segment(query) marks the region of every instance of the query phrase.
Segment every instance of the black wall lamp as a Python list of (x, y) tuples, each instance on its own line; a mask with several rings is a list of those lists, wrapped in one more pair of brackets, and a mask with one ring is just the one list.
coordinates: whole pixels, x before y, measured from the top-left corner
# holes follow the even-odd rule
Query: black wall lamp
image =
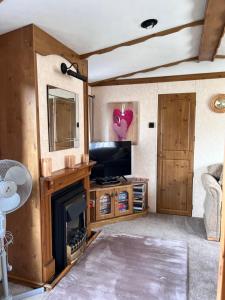
[[(87, 77), (82, 75), (82, 73), (81, 75), (79, 71), (78, 64), (76, 63), (72, 63), (68, 68), (67, 65), (64, 63), (62, 63), (61, 66), (61, 70), (63, 74), (67, 74), (74, 77), (79, 79), (85, 82), (87, 82)], [(72, 70), (71, 71), (72, 66), (75, 66), (76, 72)]]

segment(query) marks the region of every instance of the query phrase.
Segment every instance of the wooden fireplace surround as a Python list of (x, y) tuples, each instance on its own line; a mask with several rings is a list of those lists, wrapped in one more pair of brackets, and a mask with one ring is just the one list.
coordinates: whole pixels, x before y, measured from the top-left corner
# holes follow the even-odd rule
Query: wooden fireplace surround
[[(7, 216), (7, 229), (14, 234), (14, 243), (8, 248), (9, 261), (13, 268), (9, 275), (11, 279), (34, 286), (40, 286), (47, 282), (54, 272), (54, 260), (52, 256), (51, 233), (51, 210), (50, 201), (51, 195), (55, 190), (81, 179), (88, 191), (89, 181), (90, 165), (79, 165), (76, 170), (62, 170), (47, 178), (41, 178), (41, 149), (40, 138), (39, 109), (37, 54), (44, 56), (51, 55), (61, 56), (72, 63), (77, 63), (81, 74), (88, 77), (88, 61), (83, 59), (75, 52), (33, 24), (31, 24), (22, 28), (0, 35), (0, 68), (4, 71), (7, 64), (7, 72), (0, 72), (0, 80), (1, 84), (0, 95), (1, 108), (0, 113), (0, 159), (11, 159), (21, 162), (28, 168), (33, 179), (32, 193), (28, 201), (19, 209)], [(82, 154), (88, 154), (88, 83), (84, 81), (83, 86), (84, 95), (83, 100), (83, 116), (84, 124), (83, 149)]]
[(83, 181), (84, 188), (87, 193), (86, 201), (87, 201), (86, 217), (87, 221), (87, 233), (89, 238), (91, 234), (90, 227), (90, 221), (89, 202), (90, 198), (89, 193), (90, 185), (89, 176), (91, 172), (91, 169), (95, 162), (91, 162), (88, 164), (81, 164), (77, 165), (75, 169), (63, 169), (52, 173), (52, 176), (48, 177), (41, 177), (40, 181), (41, 191), (41, 219), (42, 253), (42, 264), (43, 280), (45, 283), (50, 281), (54, 277), (55, 273), (55, 262), (52, 251), (52, 223), (51, 206), (51, 202), (52, 194), (57, 191), (63, 188), (79, 181)]

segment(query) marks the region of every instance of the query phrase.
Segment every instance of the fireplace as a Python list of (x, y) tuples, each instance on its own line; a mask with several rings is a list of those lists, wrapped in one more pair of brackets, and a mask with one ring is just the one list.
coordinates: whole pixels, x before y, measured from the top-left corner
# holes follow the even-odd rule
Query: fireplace
[(69, 263), (78, 258), (83, 249), (85, 245), (86, 239), (86, 194), (83, 185), (82, 181), (73, 184), (52, 194), (51, 202), (52, 200), (52, 228), (53, 256), (55, 259), (55, 266), (56, 274), (59, 274)]

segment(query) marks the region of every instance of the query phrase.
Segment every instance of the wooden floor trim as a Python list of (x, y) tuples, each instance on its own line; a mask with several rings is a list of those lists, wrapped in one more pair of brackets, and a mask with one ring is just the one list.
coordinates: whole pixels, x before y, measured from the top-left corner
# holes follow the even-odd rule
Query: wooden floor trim
[(135, 219), (139, 217), (142, 217), (148, 214), (148, 210), (143, 211), (145, 212), (136, 213), (124, 216), (117, 217), (115, 218), (109, 219), (98, 221), (91, 223), (90, 222), (90, 226), (92, 230), (96, 228), (101, 227), (105, 225), (112, 224), (123, 221), (127, 221)]
[(187, 211), (189, 212), (185, 211), (169, 210), (164, 209), (163, 211), (163, 209), (159, 209), (158, 211), (157, 209), (157, 213), (163, 214), (178, 215), (179, 212), (179, 215), (184, 216), (190, 216), (191, 218), (192, 214), (192, 211)]

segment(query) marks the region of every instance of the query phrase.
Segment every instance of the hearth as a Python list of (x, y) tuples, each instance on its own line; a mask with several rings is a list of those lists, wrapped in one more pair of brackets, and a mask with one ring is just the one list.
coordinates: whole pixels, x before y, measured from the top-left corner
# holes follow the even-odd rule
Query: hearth
[(56, 274), (60, 273), (69, 263), (78, 258), (84, 247), (86, 242), (86, 218), (85, 214), (86, 208), (86, 194), (82, 182), (78, 182), (78, 183), (68, 186), (53, 194), (52, 197), (52, 226), (53, 254), (54, 259), (55, 257), (56, 270)]

